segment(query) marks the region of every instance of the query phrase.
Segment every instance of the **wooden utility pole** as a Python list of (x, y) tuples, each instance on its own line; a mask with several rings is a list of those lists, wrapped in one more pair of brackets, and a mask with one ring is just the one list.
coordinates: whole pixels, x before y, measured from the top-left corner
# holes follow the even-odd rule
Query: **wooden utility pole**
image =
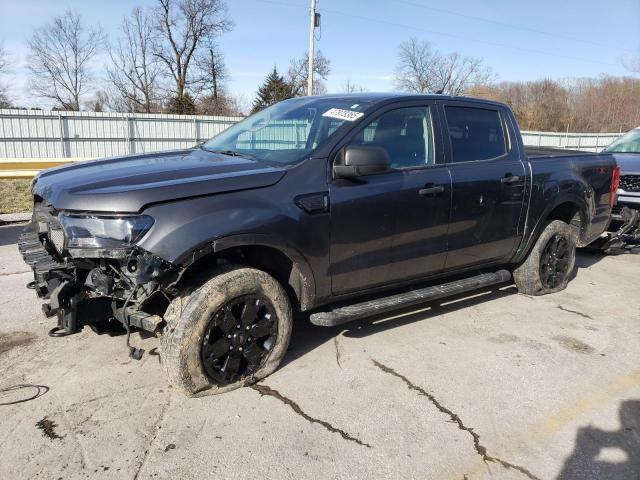
[(307, 96), (313, 95), (313, 77), (314, 55), (315, 28), (317, 25), (316, 4), (316, 0), (311, 0), (310, 21), (309, 44), (308, 67)]

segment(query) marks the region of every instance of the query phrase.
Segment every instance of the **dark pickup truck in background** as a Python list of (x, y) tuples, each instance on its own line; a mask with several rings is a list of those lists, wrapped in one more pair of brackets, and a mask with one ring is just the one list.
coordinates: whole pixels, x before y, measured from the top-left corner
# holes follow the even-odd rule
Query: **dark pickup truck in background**
[[(307, 312), (312, 323), (328, 326), (514, 279), (519, 291), (533, 296), (563, 290), (574, 269), (575, 249), (597, 239), (608, 226), (617, 184), (616, 163), (610, 154), (526, 155), (515, 118), (506, 105), (487, 101), (438, 95), (362, 94), (298, 98), (281, 102), (243, 120), (198, 148), (78, 163), (45, 171), (34, 180), (34, 219), (22, 236), (18, 247), (36, 275), (30, 286), (45, 300), (44, 314), (57, 317), (58, 325), (50, 334), (61, 336), (76, 332), (86, 325), (98, 330), (113, 322), (160, 335), (162, 362), (171, 384), (188, 394), (221, 392), (257, 381), (275, 370), (286, 351), (295, 312)], [(142, 352), (130, 346), (134, 358)]]

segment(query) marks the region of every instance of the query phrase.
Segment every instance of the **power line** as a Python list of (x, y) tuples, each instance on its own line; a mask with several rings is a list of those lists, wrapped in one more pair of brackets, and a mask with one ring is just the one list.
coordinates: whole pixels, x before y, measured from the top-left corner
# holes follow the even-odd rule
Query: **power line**
[[(473, 38), (446, 32), (395, 22), (375, 18), (326, 8), (319, 9), (319, 11), (358, 19), (397, 27), (459, 39), (475, 43), (479, 43), (509, 49), (553, 57), (568, 59), (609, 66), (617, 66), (616, 64), (580, 57), (560, 54), (534, 49)], [(261, 2), (283, 5), (293, 7), (308, 8), (305, 6), (281, 0), (255, 0)]]
[[(321, 11), (379, 23), (386, 24), (402, 28), (406, 28), (418, 31), (460, 39), (471, 42), (478, 43), (505, 48), (561, 58), (569, 59), (610, 66), (616, 66), (615, 64), (579, 57), (560, 54), (522, 47), (483, 40), (475, 38), (467, 37), (445, 32), (394, 22), (374, 18), (350, 13), (327, 9), (321, 9)], [(263, 1), (273, 1), (271, 0), (260, 0)]]
[(278, 0), (254, 0), (256, 1), (264, 3), (268, 3), (282, 5), (300, 8), (304, 8), (306, 11), (309, 8), (305, 5), (300, 4), (296, 4), (284, 1)]
[(469, 19), (476, 20), (501, 26), (520, 30), (524, 30), (538, 34), (561, 38), (575, 42), (579, 42), (596, 46), (630, 52), (635, 52), (634, 50), (618, 46), (609, 45), (586, 39), (571, 36), (558, 33), (535, 29), (527, 26), (507, 23), (487, 18), (453, 11), (438, 7), (434, 7), (408, 0), (396, 0), (397, 2), (433, 11), (444, 13)]

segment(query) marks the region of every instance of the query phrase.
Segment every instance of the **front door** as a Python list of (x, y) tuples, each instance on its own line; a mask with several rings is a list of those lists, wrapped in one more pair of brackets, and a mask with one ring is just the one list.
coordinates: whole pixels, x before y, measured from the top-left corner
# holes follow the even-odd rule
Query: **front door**
[(447, 228), (449, 220), (451, 196), (451, 184), (448, 168), (437, 161), (441, 152), (440, 137), (434, 134), (436, 116), (432, 105), (424, 105), (388, 109), (382, 112), (350, 139), (349, 144), (371, 145), (385, 148), (389, 154), (393, 168), (387, 173), (360, 177), (355, 180), (334, 180), (330, 187), (331, 207), (331, 273), (333, 294), (340, 294), (425, 276), (443, 270), (447, 249)]
[(448, 160), (452, 181), (452, 207), (448, 238), (449, 248), (446, 264), (446, 269), (452, 269), (500, 261), (508, 261), (516, 249), (522, 234), (520, 227), (523, 213), (523, 203), (526, 180), (525, 167), (516, 148), (511, 148), (509, 126), (497, 108), (453, 103), (443, 105), (450, 145)]

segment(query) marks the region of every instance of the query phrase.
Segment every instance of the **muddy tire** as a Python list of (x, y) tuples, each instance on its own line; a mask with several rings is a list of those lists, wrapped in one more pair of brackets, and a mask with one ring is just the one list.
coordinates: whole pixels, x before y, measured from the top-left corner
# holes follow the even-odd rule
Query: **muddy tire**
[(575, 267), (577, 236), (576, 229), (562, 221), (554, 220), (547, 224), (535, 243), (525, 261), (514, 270), (513, 274), (515, 283), (520, 293), (534, 296), (557, 292), (565, 289)]
[(161, 360), (170, 384), (175, 388), (190, 396), (210, 395), (225, 392), (254, 383), (275, 371), (287, 351), (292, 325), (292, 312), (290, 302), (284, 289), (273, 277), (262, 271), (250, 268), (239, 267), (220, 270), (174, 299), (164, 316), (166, 324), (161, 340)]

